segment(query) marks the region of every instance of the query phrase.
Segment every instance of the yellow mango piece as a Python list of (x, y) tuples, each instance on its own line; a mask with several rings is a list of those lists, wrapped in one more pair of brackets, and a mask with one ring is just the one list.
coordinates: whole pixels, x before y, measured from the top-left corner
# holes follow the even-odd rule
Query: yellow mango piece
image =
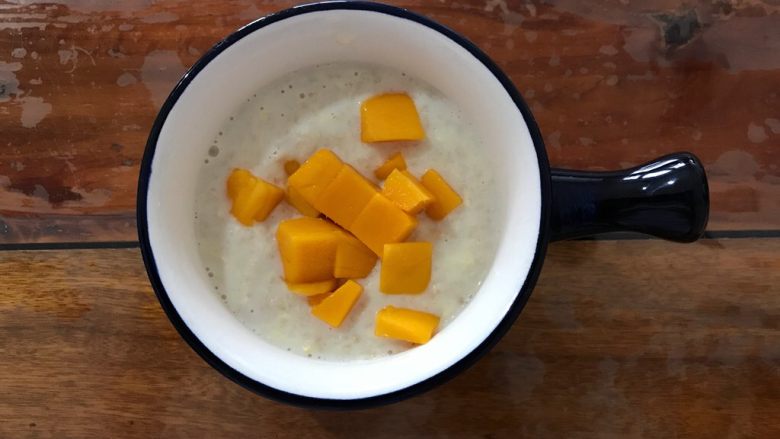
[(266, 185), (265, 191), (266, 190), (268, 194), (264, 199), (265, 200), (262, 205), (255, 214), (255, 221), (264, 221), (285, 196), (285, 192), (281, 188), (266, 182), (262, 179), (258, 179), (257, 185)]
[(284, 162), (284, 170), (287, 176), (289, 176), (296, 172), (300, 167), (300, 163), (296, 160), (292, 159)]
[(396, 339), (418, 344), (423, 344), (428, 342), (432, 337), (434, 332), (438, 326), (440, 321), (439, 317), (430, 313), (403, 308), (398, 308), (391, 306), (387, 306), (376, 313), (375, 335), (378, 336)]
[(310, 307), (317, 305), (323, 301), (324, 299), (332, 294), (332, 292), (329, 292), (325, 293), (307, 297), (307, 302)]
[(430, 283), (432, 262), (432, 244), (428, 242), (385, 243), (383, 253), (380, 276), (380, 291), (389, 294), (415, 294), (423, 292)]
[(389, 93), (374, 96), (364, 101), (361, 107), (361, 138), (363, 142), (400, 141), (418, 140), (423, 139), (425, 135), (417, 110), (413, 101), (406, 93)]
[(431, 219), (440, 220), (447, 216), (453, 210), (459, 206), (463, 201), (459, 194), (449, 185), (439, 173), (432, 169), (428, 169), (423, 175), (420, 180), (422, 184), (434, 197), (434, 201), (427, 206), (426, 213)]
[(335, 278), (364, 278), (372, 271), (377, 261), (377, 256), (368, 247), (353, 236), (345, 232), (343, 237), (338, 246), (335, 259), (334, 274)]
[(286, 197), (287, 202), (298, 210), (302, 215), (310, 217), (319, 217), (320, 212), (310, 205), (294, 187), (288, 186), (287, 190)]
[(301, 165), (299, 169), (289, 176), (288, 181), (288, 185), (296, 189), (304, 200), (313, 206), (315, 201), (319, 196), (337, 176), (343, 166), (343, 162), (331, 151), (327, 149), (320, 149)]
[(288, 289), (294, 293), (303, 296), (314, 296), (332, 292), (336, 287), (337, 283), (336, 279), (330, 279), (330, 280), (308, 283), (293, 283), (287, 282)]
[(385, 181), (383, 188), (382, 193), (407, 213), (416, 214), (420, 212), (427, 206), (434, 201), (433, 195), (408, 171), (396, 169), (392, 171)]
[(361, 285), (349, 279), (348, 281), (331, 294), (325, 298), (318, 304), (312, 306), (311, 310), (312, 314), (329, 325), (336, 328), (340, 326), (361, 295), (363, 289)]
[(355, 236), (381, 258), (384, 245), (388, 243), (400, 242), (406, 239), (414, 230), (417, 225), (417, 220), (402, 210), (382, 194), (377, 192), (349, 229)]
[(248, 170), (240, 168), (234, 168), (232, 171), (227, 180), (227, 189), (228, 197), (233, 201), (241, 189), (248, 186), (256, 181), (256, 177)]
[(358, 214), (363, 210), (374, 195), (378, 193), (378, 189), (351, 166), (345, 164), (327, 187), (323, 190), (312, 204), (315, 208), (339, 225), (347, 229), (351, 226)]
[(382, 180), (386, 179), (391, 172), (395, 169), (402, 170), (407, 170), (407, 165), (403, 156), (399, 151), (387, 159), (384, 163), (374, 170), (374, 174), (377, 179)]
[(235, 198), (232, 205), (231, 212), (238, 221), (247, 226), (251, 226), (256, 221), (263, 221), (284, 197), (284, 191), (277, 187), (257, 177), (254, 183), (240, 189)]
[(276, 234), (277, 242), (283, 265), (285, 281), (292, 283), (309, 283), (329, 280), (333, 278), (333, 273), (337, 247), (342, 238), (343, 231), (336, 226), (324, 220), (317, 218), (302, 217), (283, 221), (279, 224)]

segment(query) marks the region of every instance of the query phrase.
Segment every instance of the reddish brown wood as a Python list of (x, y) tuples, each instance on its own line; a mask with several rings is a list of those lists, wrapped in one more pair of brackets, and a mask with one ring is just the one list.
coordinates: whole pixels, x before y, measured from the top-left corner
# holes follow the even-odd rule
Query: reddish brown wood
[[(780, 9), (771, 1), (674, 2), (666, 0), (631, 2), (560, 0), (543, 4), (506, 0), (425, 2), (413, 0), (396, 3), (433, 17), (474, 40), (504, 68), (527, 98), (541, 126), (553, 165), (595, 169), (626, 167), (674, 150), (692, 150), (705, 161), (712, 184), (711, 229), (776, 229), (780, 222)], [(288, 1), (255, 3), (245, 0), (171, 1), (155, 3), (140, 0), (95, 2), (81, 1), (0, 5), (0, 124), (4, 140), (0, 144), (0, 242), (135, 240), (134, 205), (138, 165), (149, 128), (160, 104), (183, 71), (216, 42), (237, 27), (261, 15), (294, 4)]]
[(292, 408), (252, 395), (208, 367), (176, 334), (150, 291), (138, 250), (95, 250), (0, 252), (0, 273), (4, 273), (0, 311), (0, 438), (129, 437), (501, 437), (779, 437), (780, 427), (780, 240), (708, 240), (688, 246), (654, 241), (602, 241), (553, 244), (538, 287), (518, 322), (501, 342), (471, 369), (433, 392), (391, 406), (359, 412), (320, 412)]

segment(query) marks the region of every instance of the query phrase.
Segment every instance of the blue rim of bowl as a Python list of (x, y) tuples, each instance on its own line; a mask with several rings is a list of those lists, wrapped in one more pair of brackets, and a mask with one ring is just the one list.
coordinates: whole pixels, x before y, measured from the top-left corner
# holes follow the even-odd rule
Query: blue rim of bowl
[[(164, 311), (182, 338), (210, 365), (228, 378), (246, 389), (273, 400), (301, 407), (331, 409), (353, 409), (374, 407), (397, 402), (427, 391), (451, 379), (472, 365), (498, 342), (514, 323), (527, 302), (541, 270), (549, 240), (549, 227), (551, 184), (549, 163), (540, 131), (527, 105), (511, 81), (491, 59), (473, 43), (463, 36), (443, 25), (408, 10), (380, 3), (357, 1), (332, 1), (301, 5), (262, 17), (240, 28), (215, 45), (186, 72), (167, 98), (156, 118), (148, 139), (140, 169), (137, 197), (137, 224), (141, 250), (146, 270), (152, 286)], [(494, 330), (480, 345), (454, 364), (437, 374), (408, 387), (384, 394), (358, 399), (328, 399), (305, 396), (282, 391), (247, 377), (231, 367), (215, 355), (195, 336), (182, 319), (171, 302), (160, 278), (149, 238), (147, 219), (147, 196), (152, 164), (160, 132), (171, 110), (195, 76), (223, 51), (246, 36), (264, 27), (288, 18), (304, 14), (332, 10), (356, 10), (380, 13), (412, 21), (439, 32), (465, 49), (487, 67), (508, 93), (521, 113), (529, 130), (536, 152), (540, 174), (541, 206), (540, 226), (534, 258), (524, 283), (511, 307)]]

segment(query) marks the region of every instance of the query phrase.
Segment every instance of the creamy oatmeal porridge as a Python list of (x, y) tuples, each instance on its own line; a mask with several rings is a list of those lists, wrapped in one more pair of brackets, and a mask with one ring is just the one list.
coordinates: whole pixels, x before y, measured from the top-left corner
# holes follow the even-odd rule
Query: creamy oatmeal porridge
[[(461, 111), (433, 87), (392, 69), (370, 65), (341, 63), (317, 66), (294, 72), (256, 91), (226, 120), (204, 159), (197, 190), (195, 220), (200, 256), (216, 293), (241, 322), (262, 338), (279, 347), (304, 356), (333, 360), (365, 359), (396, 353), (412, 347), (410, 343), (374, 336), (375, 313), (387, 305), (423, 310), (441, 317), (439, 332), (454, 318), (477, 291), (493, 260), (498, 242), (494, 201), (495, 187), (490, 158), (483, 155), (484, 148), (477, 132)], [(286, 182), (283, 162), (292, 159), (303, 160), (322, 147), (328, 148), (376, 184), (372, 171), (393, 153), (402, 151), (410, 172), (419, 177), (427, 168), (436, 168), (463, 197), (463, 205), (438, 223), (422, 215), (410, 241), (433, 242), (433, 262), (431, 280), (425, 293), (414, 295), (390, 295), (379, 292), (380, 260), (367, 278), (356, 280), (365, 288), (361, 297), (340, 328), (333, 328), (312, 317), (305, 299), (290, 293), (282, 277), (282, 265), (274, 236), (280, 221), (301, 216), (291, 205), (282, 201), (265, 221), (246, 228), (230, 215), (230, 203), (225, 193), (225, 182), (232, 169), (241, 167), (282, 188)], [(423, 141), (371, 144), (360, 142), (360, 104), (370, 96), (388, 91), (404, 91), (413, 98), (427, 135)]]

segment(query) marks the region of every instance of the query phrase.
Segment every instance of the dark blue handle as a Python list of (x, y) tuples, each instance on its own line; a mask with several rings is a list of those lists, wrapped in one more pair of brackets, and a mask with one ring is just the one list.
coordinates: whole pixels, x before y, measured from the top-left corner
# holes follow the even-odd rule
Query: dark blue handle
[(651, 162), (628, 170), (608, 172), (590, 172), (552, 169), (552, 209), (551, 218), (552, 240), (563, 240), (616, 231), (630, 231), (642, 233), (677, 242), (693, 242), (703, 234), (708, 220), (709, 206), (708, 186), (705, 171), (700, 161), (691, 153), (677, 153), (662, 157)]

